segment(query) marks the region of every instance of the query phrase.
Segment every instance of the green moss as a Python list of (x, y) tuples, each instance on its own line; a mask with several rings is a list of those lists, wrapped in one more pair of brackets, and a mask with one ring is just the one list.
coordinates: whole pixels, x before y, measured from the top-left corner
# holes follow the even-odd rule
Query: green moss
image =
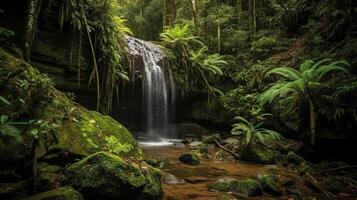
[(278, 196), (282, 195), (281, 184), (280, 185), (279, 177), (272, 175), (260, 175), (259, 177), (258, 175), (258, 180), (264, 191), (274, 196)]
[(17, 119), (19, 116), (28, 115), (42, 122), (47, 126), (45, 131), (42, 130), (39, 143), (38, 156), (42, 156), (51, 149), (60, 149), (75, 154), (86, 156), (99, 151), (108, 151), (121, 156), (133, 156), (140, 159), (142, 154), (130, 132), (123, 126), (109, 116), (104, 116), (97, 112), (90, 111), (73, 102), (69, 97), (55, 89), (51, 80), (23, 61), (8, 54), (0, 48), (0, 87), (1, 95), (11, 103), (11, 106), (0, 106), (0, 114), (9, 115), (11, 119)]
[(193, 152), (189, 152), (191, 153), (184, 154), (182, 155), (178, 158), (180, 162), (191, 165), (198, 165), (200, 164), (200, 160), (199, 156), (195, 153)]
[(124, 198), (141, 196), (146, 197), (143, 199), (154, 199), (160, 197), (162, 193), (160, 178), (160, 174), (158, 171), (144, 163), (130, 163), (115, 155), (104, 152), (98, 152), (70, 166), (66, 172), (67, 181), (76, 188), (79, 188), (89, 192), (90, 194), (94, 193), (104, 197), (115, 198)]
[(211, 184), (208, 187), (210, 191), (217, 191), (230, 192), (238, 194), (245, 197), (261, 195), (262, 193), (259, 183), (256, 181), (251, 179), (243, 180), (239, 180), (231, 178), (222, 178)]

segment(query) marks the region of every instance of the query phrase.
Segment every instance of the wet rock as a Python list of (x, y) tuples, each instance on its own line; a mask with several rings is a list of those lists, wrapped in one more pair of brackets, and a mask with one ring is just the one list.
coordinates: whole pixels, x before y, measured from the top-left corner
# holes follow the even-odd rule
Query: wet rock
[(0, 199), (4, 200), (9, 199), (14, 199), (20, 197), (18, 196), (23, 196), (27, 193), (26, 190), (27, 185), (26, 181), (19, 181), (21, 182), (7, 183), (0, 183)]
[(164, 183), (171, 185), (176, 185), (185, 184), (185, 180), (178, 178), (172, 174), (168, 173), (165, 174), (163, 179)]
[(160, 177), (160, 173), (150, 166), (143, 163), (138, 164), (134, 163), (129, 163), (121, 158), (112, 154), (104, 152), (98, 152), (70, 166), (65, 173), (67, 182), (75, 188), (80, 189), (85, 197), (96, 195), (99, 198), (106, 199), (114, 198), (119, 199), (121, 198), (126, 199), (158, 199), (162, 197), (162, 191)]
[(36, 194), (32, 196), (27, 197), (21, 200), (83, 200), (83, 198), (81, 194), (77, 191), (70, 187), (62, 187), (60, 188), (59, 188), (44, 192)]
[(254, 196), (262, 195), (262, 191), (260, 186), (258, 182), (254, 180), (249, 179), (245, 180), (239, 180), (231, 178), (222, 178), (213, 183), (207, 186), (210, 191), (215, 191), (230, 192), (239, 196), (247, 197)]
[(195, 153), (187, 153), (182, 155), (178, 158), (180, 162), (190, 165), (198, 165), (200, 164), (200, 160), (199, 156)]
[(258, 181), (260, 184), (264, 192), (266, 192), (272, 195), (273, 196), (281, 196), (282, 194), (282, 188), (280, 182), (279, 177), (274, 175), (258, 175), (257, 177)]
[(161, 159), (151, 158), (147, 158), (146, 157), (145, 162), (148, 164), (154, 167), (159, 168), (160, 168), (160, 169), (164, 167), (170, 163), (168, 159)]
[(190, 147), (197, 147), (203, 143), (199, 141), (194, 141), (190, 143), (187, 145)]
[(220, 134), (215, 134), (207, 136), (202, 139), (202, 142), (208, 144), (215, 144), (215, 140), (219, 141), (221, 138)]
[(183, 148), (186, 147), (185, 144), (184, 144), (181, 142), (174, 142), (173, 145), (175, 147)]

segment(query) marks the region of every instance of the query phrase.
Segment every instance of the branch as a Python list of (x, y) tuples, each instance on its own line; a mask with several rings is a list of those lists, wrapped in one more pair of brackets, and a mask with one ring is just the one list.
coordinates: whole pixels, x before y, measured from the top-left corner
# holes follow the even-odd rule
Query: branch
[(235, 157), (237, 159), (239, 159), (239, 155), (232, 151), (226, 148), (222, 145), (216, 140), (214, 140), (218, 147), (219, 147), (223, 150), (229, 153)]

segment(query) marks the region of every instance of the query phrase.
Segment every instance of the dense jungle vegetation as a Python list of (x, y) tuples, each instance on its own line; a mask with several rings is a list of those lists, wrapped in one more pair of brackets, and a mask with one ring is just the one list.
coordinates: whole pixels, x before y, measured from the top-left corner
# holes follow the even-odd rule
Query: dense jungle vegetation
[[(350, 0), (119, 0), (26, 0), (16, 1), (2, 0), (0, 4), (0, 199), (134, 199), (281, 199), (357, 199), (357, 171), (355, 154), (357, 137), (357, 2)], [(181, 140), (166, 148), (143, 147), (137, 143), (149, 139), (142, 127), (148, 117), (146, 111), (144, 82), (156, 78), (146, 75), (156, 61), (147, 59), (157, 54), (152, 46), (158, 47), (164, 55), (158, 66), (167, 77), (162, 79), (165, 102), (158, 103), (168, 107), (170, 128), (165, 130)], [(141, 49), (132, 50), (131, 41), (139, 42)]]

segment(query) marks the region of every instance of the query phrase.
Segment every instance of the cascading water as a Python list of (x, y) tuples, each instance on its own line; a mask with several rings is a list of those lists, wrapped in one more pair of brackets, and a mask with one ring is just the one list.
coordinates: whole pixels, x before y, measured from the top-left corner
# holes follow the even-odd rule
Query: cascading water
[(130, 54), (135, 57), (141, 57), (143, 64), (143, 69), (138, 69), (142, 77), (142, 85), (143, 105), (145, 113), (146, 127), (146, 136), (151, 139), (158, 139), (167, 137), (168, 130), (169, 102), (169, 91), (167, 85), (167, 81), (165, 69), (163, 67), (163, 61), (165, 56), (161, 49), (156, 45), (152, 43), (135, 38), (127, 36), (126, 38)]

